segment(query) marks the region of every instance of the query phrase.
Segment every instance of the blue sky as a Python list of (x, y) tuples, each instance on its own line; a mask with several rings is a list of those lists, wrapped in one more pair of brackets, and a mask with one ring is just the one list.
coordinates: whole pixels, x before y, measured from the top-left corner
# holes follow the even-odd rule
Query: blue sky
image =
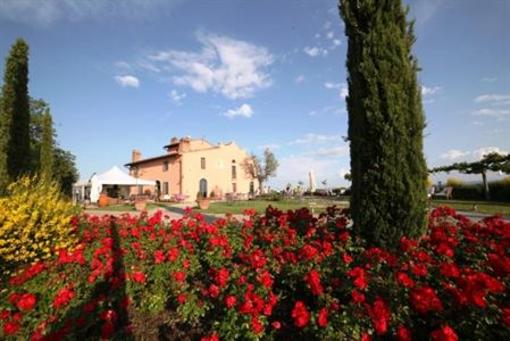
[[(281, 161), (277, 177), (270, 181), (274, 187), (306, 180), (309, 169), (313, 168), (319, 181), (326, 179), (330, 185), (346, 184), (341, 175), (349, 170), (349, 148), (341, 137), (346, 135), (347, 121), (344, 97), (347, 92), (345, 63), (346, 39), (334, 0), (228, 0), (208, 1), (174, 0), (77, 1), (69, 0), (0, 0), (0, 56), (4, 59), (17, 36), (26, 39), (30, 46), (30, 95), (50, 102), (61, 146), (74, 152), (82, 178), (128, 162), (133, 148), (139, 148), (145, 156), (161, 155), (162, 147), (173, 136), (203, 137), (214, 143), (233, 140), (248, 151), (262, 154), (264, 147), (270, 147)], [(409, 0), (410, 17), (415, 18), (417, 41), (414, 51), (422, 68), (419, 78), (423, 88), (424, 107), (427, 117), (425, 151), (429, 166), (446, 164), (452, 161), (472, 160), (489, 150), (510, 151), (510, 24), (510, 0)]]

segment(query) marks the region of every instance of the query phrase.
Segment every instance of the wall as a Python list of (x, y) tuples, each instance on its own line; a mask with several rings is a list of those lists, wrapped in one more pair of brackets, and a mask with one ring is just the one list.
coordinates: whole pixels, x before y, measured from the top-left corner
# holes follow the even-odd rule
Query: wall
[[(163, 182), (169, 182), (169, 195), (179, 194), (180, 190), (180, 182), (179, 157), (175, 156), (172, 156), (165, 159), (161, 159), (150, 161), (137, 165), (139, 169), (138, 176), (143, 179), (154, 180), (159, 180), (161, 184), (161, 191), (163, 191)], [(169, 163), (168, 171), (163, 171), (163, 164), (166, 159)], [(149, 189), (153, 194), (155, 191), (155, 186), (144, 186), (144, 190)], [(138, 188), (135, 186), (131, 188), (131, 194), (138, 194)], [(132, 172), (131, 175), (135, 176)]]
[[(184, 194), (189, 196), (189, 199), (194, 200), (199, 192), (199, 181), (203, 178), (207, 180), (208, 197), (217, 185), (223, 194), (234, 192), (232, 184), (235, 183), (237, 188), (237, 193), (249, 193), (250, 189), (250, 182), (253, 181), (246, 173), (241, 165), (249, 155), (234, 143), (230, 143), (225, 145), (221, 144), (217, 147), (196, 151), (190, 151), (182, 155), (183, 169), (183, 186)], [(235, 161), (237, 177), (233, 181), (231, 168), (233, 159)], [(201, 159), (204, 156), (206, 160), (206, 169), (201, 169)]]

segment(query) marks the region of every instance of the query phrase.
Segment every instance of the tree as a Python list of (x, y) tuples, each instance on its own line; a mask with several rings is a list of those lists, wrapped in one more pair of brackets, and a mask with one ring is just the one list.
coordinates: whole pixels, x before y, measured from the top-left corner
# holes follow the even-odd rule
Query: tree
[(54, 150), (53, 129), (52, 118), (50, 112), (46, 111), (43, 115), (42, 126), (42, 135), (40, 151), (40, 173), (43, 177), (48, 178), (52, 178), (54, 165)]
[(410, 51), (414, 42), (413, 25), (406, 22), (406, 13), (400, 0), (340, 0), (339, 9), (345, 24), (345, 32), (348, 38), (347, 65), (349, 94), (346, 99), (348, 112), (348, 138), (350, 145), (352, 188), (351, 209), (355, 233), (365, 239), (371, 246), (396, 247), (403, 234), (415, 238), (424, 232), (426, 217), (426, 193), (425, 182), (427, 171), (423, 150), (423, 132), (425, 121), (421, 100), (420, 88), (417, 81), (418, 64)]
[(0, 190), (4, 188), (10, 181), (30, 171), (30, 151), (29, 128), (30, 121), (28, 87), (28, 56), (29, 48), (26, 42), (19, 38), (13, 45), (6, 60), (4, 76), (4, 82), (2, 90), (2, 101), (0, 105), (0, 122), (1, 126), (0, 151)]
[(269, 148), (264, 151), (264, 161), (262, 162), (255, 154), (251, 154), (243, 163), (242, 165), (246, 173), (253, 178), (257, 178), (259, 185), (259, 192), (262, 193), (262, 187), (264, 182), (271, 177), (276, 176), (276, 171), (279, 165), (278, 161)]
[(467, 162), (462, 162), (454, 163), (448, 166), (437, 167), (430, 170), (431, 173), (440, 172), (458, 171), (465, 174), (479, 174), (482, 176), (482, 180), (485, 198), (486, 200), (490, 200), (490, 196), (489, 185), (487, 179), (487, 171), (493, 171), (495, 172), (500, 171), (507, 174), (510, 174), (510, 153), (506, 155), (503, 155), (493, 152), (483, 156), (481, 160), (469, 163)]
[[(75, 156), (71, 153), (59, 147), (57, 143), (57, 135), (53, 126), (50, 130), (46, 129), (46, 135), (51, 131), (51, 137), (53, 141), (53, 162), (52, 171), (53, 177), (60, 185), (62, 192), (68, 196), (72, 196), (72, 186), (78, 179), (78, 172), (75, 163)], [(43, 99), (30, 99), (30, 114), (31, 118), (30, 129), (31, 161), (31, 168), (35, 170), (41, 170), (42, 149), (44, 133), (44, 121), (45, 113), (50, 111), (49, 106)]]

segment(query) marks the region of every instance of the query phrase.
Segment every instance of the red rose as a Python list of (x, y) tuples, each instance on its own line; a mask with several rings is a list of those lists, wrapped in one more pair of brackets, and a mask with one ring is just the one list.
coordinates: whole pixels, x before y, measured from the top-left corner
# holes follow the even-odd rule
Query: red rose
[(24, 293), (26, 294), (22, 294), (18, 301), (16, 305), (20, 310), (25, 311), (29, 311), (33, 309), (36, 304), (37, 300), (36, 301), (36, 296), (30, 293)]
[(273, 281), (273, 280), (269, 271), (263, 271), (262, 274), (261, 272), (257, 278), (257, 279), (263, 286), (269, 289), (272, 287)]
[(418, 288), (412, 290), (410, 294), (410, 298), (412, 307), (419, 313), (424, 314), (430, 311), (442, 311), (443, 309), (442, 303), (436, 293), (431, 287), (426, 286)]
[(208, 336), (205, 336), (200, 339), (200, 341), (220, 341), (220, 340), (217, 334), (214, 331), (214, 333)]
[(53, 306), (57, 309), (62, 307), (68, 304), (72, 299), (75, 295), (73, 288), (63, 287), (57, 294), (53, 302)]
[(372, 339), (372, 337), (367, 333), (362, 333), (361, 337), (361, 341), (371, 341)]
[(101, 337), (104, 339), (111, 339), (114, 334), (115, 329), (113, 323), (109, 321), (108, 321), (104, 323), (101, 329)]
[(260, 322), (259, 318), (253, 317), (251, 322), (252, 328), (252, 330), (256, 333), (254, 334), (259, 334), (263, 332), (265, 328), (264, 329), (264, 325)]
[(209, 287), (208, 292), (211, 297), (214, 298), (218, 297), (220, 293), (220, 288), (214, 284), (211, 284)]
[(397, 341), (410, 341), (412, 340), (412, 336), (410, 330), (405, 327), (406, 326), (400, 325), (397, 330), (396, 337)]
[(133, 272), (131, 277), (134, 282), (140, 283), (144, 284), (146, 281), (146, 277), (144, 273), (139, 271), (135, 271), (137, 272)]
[(164, 262), (166, 257), (163, 251), (159, 250), (157, 250), (154, 252), (154, 256), (155, 264), (159, 264)]
[(411, 288), (414, 287), (415, 283), (413, 279), (409, 277), (407, 273), (403, 272), (399, 272), (396, 276), (398, 283), (400, 283), (402, 285), (407, 288)]
[(324, 290), (321, 284), (320, 279), (320, 274), (315, 270), (311, 270), (305, 277), (305, 281), (306, 281), (313, 294), (318, 296), (322, 294)]
[(176, 282), (184, 282), (186, 278), (186, 274), (185, 273), (181, 271), (178, 271), (173, 273), (173, 276)]
[(510, 308), (502, 308), (502, 314), (501, 318), (503, 323), (510, 327)]
[(13, 335), (17, 333), (20, 329), (20, 327), (19, 323), (12, 321), (4, 324), (3, 330), (5, 335)]
[(225, 298), (225, 305), (229, 308), (231, 308), (235, 306), (237, 302), (236, 296), (230, 295)]
[(182, 293), (177, 296), (177, 300), (180, 304), (184, 304), (186, 301), (186, 294)]
[(279, 321), (275, 321), (271, 323), (272, 328), (278, 330), (281, 328), (281, 323)]
[(446, 326), (432, 332), (431, 334), (432, 340), (443, 341), (457, 341), (458, 337), (454, 329), (446, 325)]
[(391, 312), (389, 308), (385, 302), (381, 298), (377, 298), (372, 306), (368, 306), (368, 313), (371, 319), (374, 329), (378, 335), (384, 335), (388, 331), (388, 327), (391, 317)]
[(363, 290), (367, 288), (368, 286), (368, 281), (366, 276), (366, 272), (363, 268), (359, 267), (355, 267), (346, 274), (352, 278), (353, 278), (353, 284), (358, 288)]
[(299, 328), (302, 328), (308, 325), (310, 318), (310, 314), (307, 309), (305, 304), (301, 301), (297, 301), (295, 304), (291, 314), (294, 320), (294, 324)]
[(214, 280), (219, 287), (223, 287), (227, 284), (229, 277), (229, 273), (228, 269), (224, 268), (220, 268), (222, 269), (217, 270), (214, 277)]
[(320, 327), (326, 327), (328, 323), (328, 312), (327, 308), (322, 308), (319, 312), (317, 322)]
[(365, 295), (356, 290), (353, 290), (351, 294), (352, 298), (355, 303), (361, 303), (365, 302)]
[(180, 252), (179, 249), (174, 247), (168, 251), (168, 258), (171, 262), (175, 262), (179, 256)]

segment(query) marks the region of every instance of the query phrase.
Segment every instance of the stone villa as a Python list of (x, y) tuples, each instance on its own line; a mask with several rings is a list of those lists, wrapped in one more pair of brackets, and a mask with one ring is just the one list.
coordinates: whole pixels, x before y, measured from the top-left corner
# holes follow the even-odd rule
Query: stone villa
[(254, 192), (255, 181), (242, 165), (249, 159), (249, 154), (232, 142), (213, 145), (203, 139), (193, 139), (189, 137), (179, 138), (173, 137), (169, 144), (164, 146), (166, 153), (156, 157), (142, 158), (141, 152), (133, 149), (131, 162), (126, 164), (132, 176), (138, 178), (156, 181), (156, 186), (140, 186), (131, 189), (131, 194), (141, 194), (147, 191), (155, 194), (159, 189), (160, 199), (170, 199), (178, 196), (185, 197), (189, 200), (194, 200), (198, 194), (202, 196), (221, 198), (230, 193), (234, 193), (242, 197)]

